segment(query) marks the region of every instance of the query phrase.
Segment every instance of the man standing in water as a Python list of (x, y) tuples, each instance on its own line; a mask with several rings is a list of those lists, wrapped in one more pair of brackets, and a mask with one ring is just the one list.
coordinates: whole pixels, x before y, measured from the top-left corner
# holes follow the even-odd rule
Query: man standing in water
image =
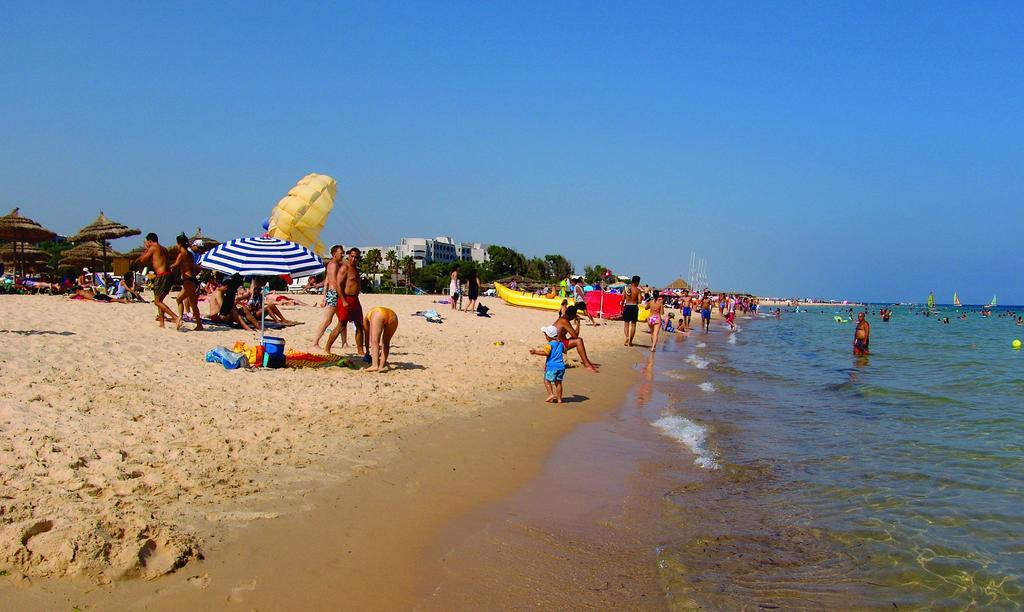
[(624, 346), (632, 346), (639, 314), (639, 308), (640, 292), (639, 285), (640, 277), (635, 275), (631, 278), (631, 284), (624, 289), (621, 300), (622, 304), (622, 319), (624, 323), (624, 329), (625, 339)]
[[(337, 278), (344, 254), (343, 245), (333, 245), (330, 250), (330, 258), (326, 266), (324, 281), (324, 309), (323, 318), (315, 336), (313, 344), (315, 348), (320, 349), (320, 341), (326, 329), (337, 314), (337, 308), (339, 292)], [(346, 324), (340, 323), (342, 330), (342, 346), (346, 346), (345, 329)]]
[(158, 311), (159, 327), (165, 327), (165, 315), (169, 315), (176, 326), (180, 326), (180, 321), (172, 309), (163, 302), (164, 298), (168, 295), (173, 284), (173, 276), (168, 261), (169, 257), (167, 249), (159, 244), (157, 233), (146, 234), (145, 243), (146, 250), (135, 262), (141, 265), (152, 265), (156, 276), (153, 283), (154, 301)]
[(361, 287), (360, 274), (358, 268), (358, 261), (361, 254), (359, 248), (353, 248), (348, 251), (347, 258), (340, 266), (338, 277), (338, 284), (339, 292), (337, 310), (338, 324), (329, 336), (325, 349), (329, 353), (338, 335), (349, 321), (355, 325), (355, 339), (356, 347), (360, 355), (366, 354), (364, 343), (364, 320), (359, 297)]
[(869, 355), (869, 347), (870, 325), (866, 320), (864, 312), (859, 312), (853, 345), (853, 351), (854, 355)]
[(709, 292), (706, 289), (700, 304), (701, 311), (702, 327), (705, 333), (709, 332), (711, 317), (712, 299)]

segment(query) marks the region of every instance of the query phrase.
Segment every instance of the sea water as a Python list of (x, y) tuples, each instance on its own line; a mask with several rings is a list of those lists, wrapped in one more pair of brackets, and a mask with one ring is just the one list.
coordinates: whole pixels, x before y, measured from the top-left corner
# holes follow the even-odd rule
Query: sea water
[(959, 311), (948, 308), (929, 318), (912, 308), (896, 308), (891, 321), (883, 323), (871, 307), (871, 355), (852, 356), (853, 323), (837, 323), (833, 316), (849, 311), (815, 308), (799, 313), (785, 312), (781, 318), (740, 319), (741, 333), (732, 333), (716, 323), (711, 334), (667, 339), (672, 349), (658, 355), (658, 368), (684, 397), (650, 425), (678, 442), (678, 451), (692, 456), (707, 478), (667, 494), (666, 519), (676, 522), (676, 536), (657, 551), (661, 583), (671, 607), (863, 607), (1020, 608), (1024, 598), (1024, 355), (1010, 346), (1024, 331), (1000, 309), (987, 318), (968, 308), (968, 320), (958, 320)]

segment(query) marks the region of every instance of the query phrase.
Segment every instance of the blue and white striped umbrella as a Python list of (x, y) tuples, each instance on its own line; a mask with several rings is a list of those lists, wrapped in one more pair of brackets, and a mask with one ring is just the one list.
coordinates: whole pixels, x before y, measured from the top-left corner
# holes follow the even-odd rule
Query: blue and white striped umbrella
[(230, 240), (215, 247), (201, 256), (198, 262), (201, 267), (229, 274), (237, 273), (243, 276), (271, 276), (288, 275), (295, 279), (318, 274), (326, 270), (319, 256), (309, 249), (298, 244), (276, 238), (252, 237)]

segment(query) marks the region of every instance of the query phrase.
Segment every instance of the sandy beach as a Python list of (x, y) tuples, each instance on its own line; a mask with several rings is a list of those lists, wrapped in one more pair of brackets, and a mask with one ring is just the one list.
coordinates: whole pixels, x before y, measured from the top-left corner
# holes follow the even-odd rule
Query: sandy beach
[[(0, 362), (8, 383), (0, 394), (0, 422), (5, 440), (0, 452), (0, 483), (4, 517), (0, 530), (0, 567), (8, 573), (0, 589), (13, 587), (23, 600), (45, 607), (45, 595), (92, 592), (98, 598), (142, 596), (150, 588), (133, 579), (165, 579), (193, 585), (203, 566), (225, 561), (217, 553), (239, 543), (238, 533), (273, 532), (272, 524), (303, 520), (328, 504), (319, 495), (363, 473), (379, 487), (378, 476), (413, 455), (403, 438), (460, 452), (463, 463), (479, 463), (474, 495), (459, 494), (468, 505), (488, 502), (528, 478), (555, 439), (581, 420), (592, 419), (614, 405), (631, 379), (627, 351), (621, 351), (621, 323), (583, 329), (594, 359), (613, 366), (596, 375), (575, 367), (567, 373), (566, 396), (577, 401), (557, 408), (543, 404), (542, 359), (528, 354), (528, 349), (543, 343), (538, 327), (553, 321), (553, 313), (509, 307), (491, 298), (492, 318), (447, 311), (430, 296), (366, 295), (364, 305), (388, 304), (401, 316), (392, 356), (395, 369), (382, 375), (342, 368), (230, 371), (202, 359), (209, 348), (255, 338), (250, 333), (224, 328), (179, 333), (157, 327), (152, 306), (86, 303), (46, 296), (9, 296), (0, 301), (3, 340)], [(429, 435), (430, 425), (446, 417), (486, 417), (506, 414), (510, 449), (502, 459), (475, 460), (472, 443), (462, 453), (457, 439)], [(321, 310), (311, 307), (285, 307), (285, 316), (306, 323), (277, 332), (293, 348), (307, 348)], [(442, 511), (422, 528), (425, 544), (431, 525), (467, 508), (441, 504)], [(443, 324), (433, 324), (410, 313), (433, 307), (447, 316)], [(528, 458), (517, 474), (503, 473), (502, 466), (517, 463), (510, 457)], [(433, 489), (424, 493), (423, 504), (452, 493)], [(224, 583), (216, 596), (196, 592), (199, 601), (222, 601)], [(496, 444), (483, 435), (474, 444)], [(527, 408), (509, 412), (511, 401)], [(312, 305), (315, 296), (297, 296)]]

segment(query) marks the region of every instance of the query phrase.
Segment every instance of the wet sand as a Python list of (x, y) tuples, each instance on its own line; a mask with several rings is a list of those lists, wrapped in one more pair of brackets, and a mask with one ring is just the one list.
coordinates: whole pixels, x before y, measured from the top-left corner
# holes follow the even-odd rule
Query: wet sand
[[(581, 425), (560, 440), (546, 460), (540, 474), (510, 496), (446, 524), (425, 554), (419, 610), (473, 609), (666, 609), (667, 603), (658, 569), (658, 546), (672, 537), (671, 526), (663, 520), (664, 493), (707, 478), (703, 470), (693, 465), (693, 455), (662, 436), (650, 425), (669, 399), (654, 388), (654, 357), (639, 351), (635, 353), (639, 375), (618, 408), (596, 421)], [(663, 350), (673, 352), (676, 338), (670, 336)], [(691, 344), (700, 340), (696, 334), (679, 342)]]

